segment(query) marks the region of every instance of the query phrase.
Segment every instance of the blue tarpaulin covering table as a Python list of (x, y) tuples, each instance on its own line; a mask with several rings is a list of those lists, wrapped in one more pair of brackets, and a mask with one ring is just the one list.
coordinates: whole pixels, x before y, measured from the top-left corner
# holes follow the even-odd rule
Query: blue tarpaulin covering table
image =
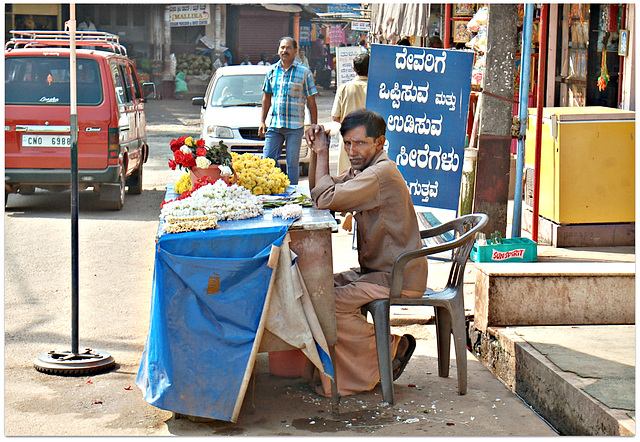
[[(136, 381), (147, 401), (156, 407), (184, 414), (236, 422), (257, 352), (301, 348), (310, 359), (327, 374), (333, 375), (333, 368), (329, 356), (336, 339), (331, 256), (331, 231), (337, 227), (335, 221), (327, 211), (305, 208), (302, 217), (295, 221), (274, 217), (269, 210), (262, 216), (246, 220), (221, 221), (216, 229), (169, 234), (158, 231), (149, 331)], [(172, 186), (168, 186), (166, 198), (174, 197)], [(277, 311), (269, 313), (270, 302)], [(287, 331), (300, 329), (288, 337)]]

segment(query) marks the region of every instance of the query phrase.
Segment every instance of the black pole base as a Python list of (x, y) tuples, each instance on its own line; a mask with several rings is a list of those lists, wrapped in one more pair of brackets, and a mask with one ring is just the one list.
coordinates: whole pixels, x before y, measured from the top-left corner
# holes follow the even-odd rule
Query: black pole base
[(34, 362), (34, 366), (37, 371), (47, 374), (63, 376), (82, 376), (100, 373), (109, 370), (115, 366), (115, 360), (108, 352), (86, 348), (82, 353), (74, 354), (70, 351), (52, 351), (40, 354)]

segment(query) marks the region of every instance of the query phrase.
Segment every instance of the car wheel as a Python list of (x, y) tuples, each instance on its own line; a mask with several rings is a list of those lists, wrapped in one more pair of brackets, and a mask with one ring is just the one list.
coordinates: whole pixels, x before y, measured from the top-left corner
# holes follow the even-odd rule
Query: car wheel
[(125, 173), (124, 167), (121, 167), (121, 171), (119, 177), (119, 194), (117, 200), (108, 201), (104, 201), (105, 205), (108, 209), (115, 210), (122, 210), (124, 206), (126, 184)]
[(141, 161), (137, 170), (130, 176), (129, 181), (128, 189), (128, 193), (138, 195), (142, 193), (143, 169), (143, 164)]

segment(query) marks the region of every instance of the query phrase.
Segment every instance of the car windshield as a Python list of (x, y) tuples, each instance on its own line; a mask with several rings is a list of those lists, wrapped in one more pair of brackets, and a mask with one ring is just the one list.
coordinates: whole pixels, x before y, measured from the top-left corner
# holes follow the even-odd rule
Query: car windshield
[[(5, 57), (5, 104), (70, 105), (70, 65), (69, 58), (37, 57)], [(102, 90), (98, 63), (94, 60), (77, 58), (77, 105), (99, 105), (102, 101)]]
[(262, 97), (262, 87), (264, 80), (264, 74), (258, 74), (256, 75), (238, 75), (222, 76), (216, 82), (211, 96), (210, 105), (215, 106), (227, 107), (230, 106), (250, 106), (261, 105)]

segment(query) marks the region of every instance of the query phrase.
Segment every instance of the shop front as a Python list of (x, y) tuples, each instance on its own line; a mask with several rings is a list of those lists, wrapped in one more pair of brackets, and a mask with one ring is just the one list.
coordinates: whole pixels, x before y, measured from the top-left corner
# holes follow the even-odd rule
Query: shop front
[(227, 42), (234, 56), (239, 64), (244, 56), (248, 55), (252, 64), (257, 64), (261, 59), (262, 53), (267, 54), (270, 60), (277, 52), (279, 39), (284, 36), (292, 35), (290, 28), (290, 13), (268, 10), (261, 6), (243, 5), (228, 5), (227, 10)]
[(623, 102), (622, 85), (624, 74), (624, 66), (632, 55), (629, 51), (630, 24), (627, 20), (629, 4), (582, 4), (568, 3), (564, 4), (551, 5), (549, 45), (555, 51), (555, 58), (549, 57), (549, 62), (554, 68), (555, 74), (548, 83), (554, 90), (553, 101), (546, 104), (564, 107), (602, 106), (616, 108)]
[(63, 23), (62, 10), (62, 5), (58, 4), (5, 4), (5, 41), (9, 40), (11, 36), (8, 31), (11, 30), (59, 30)]

